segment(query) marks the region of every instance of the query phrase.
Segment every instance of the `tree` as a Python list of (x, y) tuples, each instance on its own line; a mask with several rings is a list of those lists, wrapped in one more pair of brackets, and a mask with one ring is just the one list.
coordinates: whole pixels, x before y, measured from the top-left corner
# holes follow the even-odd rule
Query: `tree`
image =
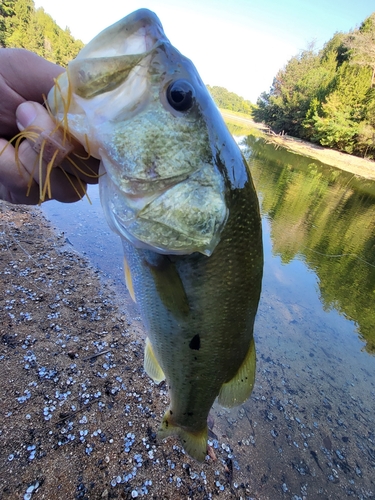
[(0, 0), (0, 46), (5, 48), (6, 44), (7, 23), (7, 19), (14, 15), (14, 11), (13, 9), (14, 5), (14, 1), (8, 0)]
[(375, 159), (375, 144), (374, 140), (375, 116), (375, 12), (361, 24), (360, 28), (349, 33), (336, 33), (319, 52), (315, 53), (312, 46), (290, 59), (286, 66), (277, 73), (270, 91), (261, 94), (257, 102), (257, 108), (252, 115), (256, 120), (265, 122), (276, 132), (283, 132), (343, 151)]
[(374, 13), (366, 19), (362, 24), (359, 30), (349, 34), (346, 41), (346, 46), (351, 52), (351, 62), (358, 65), (372, 67), (371, 82), (371, 87), (373, 87), (375, 83), (375, 13)]
[(313, 118), (314, 133), (312, 137), (315, 142), (318, 142), (324, 146), (335, 148), (348, 153), (352, 153), (354, 148), (354, 139), (358, 131), (358, 125), (350, 119), (350, 108), (342, 104), (338, 93), (332, 93), (322, 105), (322, 110), (321, 115), (316, 113)]
[(253, 109), (253, 105), (251, 102), (244, 99), (233, 92), (228, 91), (225, 87), (213, 86), (207, 85), (207, 89), (208, 89), (210, 93), (218, 107), (237, 112), (242, 112), (250, 115)]
[(30, 50), (51, 61), (64, 66), (77, 55), (83, 44), (80, 40), (75, 40), (68, 28), (62, 30), (46, 12), (41, 8), (35, 11), (35, 6), (33, 0), (0, 0), (0, 45), (4, 47), (11, 47), (24, 48)]
[[(13, 9), (15, 14), (7, 19), (7, 25), (6, 46), (10, 47), (29, 48), (30, 42), (32, 45), (33, 34), (30, 29), (31, 19), (35, 11), (33, 0), (15, 0)], [(32, 38), (30, 40), (30, 33)]]
[(290, 59), (286, 66), (277, 73), (269, 93), (262, 93), (257, 102), (258, 107), (253, 114), (255, 119), (263, 121), (269, 125), (278, 133), (282, 131), (295, 136), (304, 136), (304, 130), (302, 124), (312, 100), (327, 80), (329, 81), (332, 77), (332, 71), (322, 64), (319, 55), (315, 53), (312, 44), (308, 48)]
[(363, 154), (364, 148), (367, 154), (371, 148), (368, 142), (369, 129), (366, 125), (366, 97), (368, 90), (368, 83), (369, 67), (352, 66), (348, 63), (343, 63), (337, 72), (332, 89), (322, 103), (316, 99), (312, 102), (304, 123), (305, 128), (310, 130), (310, 139), (323, 145), (349, 153)]

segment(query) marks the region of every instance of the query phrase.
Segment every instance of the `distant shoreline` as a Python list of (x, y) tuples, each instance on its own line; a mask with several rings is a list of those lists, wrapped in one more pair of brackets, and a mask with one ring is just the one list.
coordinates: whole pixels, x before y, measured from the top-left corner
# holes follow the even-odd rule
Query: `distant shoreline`
[(344, 153), (317, 145), (297, 138), (286, 135), (269, 135), (264, 132), (267, 129), (264, 124), (258, 123), (242, 115), (233, 113), (230, 111), (221, 109), (222, 116), (229, 121), (233, 123), (258, 130), (266, 141), (273, 144), (277, 144), (294, 153), (316, 159), (325, 164), (339, 168), (343, 170), (368, 179), (375, 180), (375, 162), (371, 160), (365, 159), (352, 155)]

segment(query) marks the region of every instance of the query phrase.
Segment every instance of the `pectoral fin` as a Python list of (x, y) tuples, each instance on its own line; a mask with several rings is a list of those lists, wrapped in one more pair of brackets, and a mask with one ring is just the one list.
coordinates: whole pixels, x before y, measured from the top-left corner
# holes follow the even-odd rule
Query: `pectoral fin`
[(153, 277), (158, 294), (164, 305), (176, 318), (185, 318), (188, 314), (190, 310), (188, 299), (182, 281), (174, 263), (170, 261), (168, 257), (161, 255), (159, 255), (156, 262), (152, 262), (146, 261), (146, 264), (149, 268)]
[(145, 350), (144, 357), (144, 368), (147, 374), (157, 383), (159, 383), (165, 379), (165, 376), (155, 356), (150, 342), (148, 338), (146, 338)]
[(173, 423), (170, 410), (168, 409), (164, 416), (157, 435), (159, 439), (163, 439), (173, 435), (179, 436), (183, 447), (190, 456), (203, 463), (207, 454), (207, 448), (208, 430), (207, 426), (199, 432), (193, 432), (189, 431)]
[(127, 262), (125, 256), (124, 258), (124, 266), (125, 282), (130, 295), (133, 301), (136, 302), (135, 294), (134, 292), (133, 283), (129, 266)]
[(218, 398), (219, 405), (229, 408), (238, 405), (244, 402), (249, 398), (255, 383), (256, 357), (254, 338), (252, 340), (248, 352), (242, 364), (233, 378), (228, 382), (222, 385)]

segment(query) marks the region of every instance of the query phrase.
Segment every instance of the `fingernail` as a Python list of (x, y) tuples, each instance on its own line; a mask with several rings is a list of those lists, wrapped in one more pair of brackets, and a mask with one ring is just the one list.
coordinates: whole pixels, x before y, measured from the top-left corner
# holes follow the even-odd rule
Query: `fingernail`
[(34, 104), (31, 102), (24, 102), (17, 107), (16, 114), (16, 118), (18, 127), (21, 131), (31, 125), (35, 121), (37, 114)]

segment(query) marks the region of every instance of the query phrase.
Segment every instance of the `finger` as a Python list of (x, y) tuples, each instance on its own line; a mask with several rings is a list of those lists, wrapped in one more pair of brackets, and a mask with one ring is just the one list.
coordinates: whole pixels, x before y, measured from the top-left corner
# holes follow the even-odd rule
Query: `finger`
[[(15, 135), (18, 131), (15, 117), (16, 109), (22, 102), (29, 101), (43, 102), (43, 95), (47, 96), (48, 93), (54, 84), (54, 80), (64, 69), (54, 64), (49, 62), (33, 53), (23, 49), (4, 49), (0, 48), (0, 95), (6, 96), (1, 103), (0, 137), (9, 139)], [(29, 78), (24, 78), (26, 74)]]
[(27, 101), (31, 101), (42, 102), (42, 96), (47, 94), (54, 84), (54, 79), (58, 77), (61, 73), (65, 71), (64, 68), (52, 63), (33, 53), (24, 49), (0, 49), (1, 72), (7, 75), (7, 82), (10, 87)]
[[(32, 204), (52, 198), (65, 202), (71, 202), (80, 199), (86, 193), (86, 182), (65, 172), (53, 163), (56, 159), (61, 160), (64, 155), (72, 150), (73, 146), (67, 141), (61, 146), (64, 142), (63, 132), (56, 130), (56, 124), (43, 106), (37, 103), (25, 102), (17, 110), (17, 119), (24, 134), (27, 139), (21, 143), (16, 145), (16, 149), (9, 145), (3, 152), (0, 158), (1, 177), (0, 182), (17, 198), (18, 202)], [(43, 151), (49, 156), (43, 161)], [(53, 138), (49, 142), (49, 133)]]
[[(86, 191), (86, 183), (66, 173), (57, 167), (53, 169), (50, 174), (50, 190), (46, 189), (41, 201), (41, 193), (39, 184), (30, 173), (31, 172), (38, 169), (38, 162), (32, 164), (30, 160), (35, 154), (29, 143), (25, 141), (19, 146), (18, 154), (12, 145), (3, 140), (0, 140), (0, 173), (0, 198), (11, 203), (34, 204), (51, 199), (55, 199), (62, 202), (72, 202), (77, 201), (83, 197)], [(46, 169), (45, 162), (42, 169)], [(35, 175), (36, 179), (40, 176)]]
[[(88, 157), (86, 152), (81, 145), (77, 143), (77, 146), (75, 146), (73, 152), (61, 163), (60, 167), (65, 171), (73, 176), (77, 176), (88, 184), (97, 184), (99, 177), (99, 169), (100, 161), (93, 157)], [(71, 137), (70, 139), (73, 145), (75, 145), (76, 143)]]
[(39, 200), (39, 189), (36, 183), (30, 176), (21, 163), (16, 161), (16, 153), (14, 148), (11, 144), (0, 138), (0, 198), (4, 200), (12, 203), (33, 204), (37, 204)]
[[(46, 166), (51, 160), (63, 170), (72, 175), (77, 177), (86, 183), (97, 183), (98, 179), (99, 161), (91, 157), (87, 159), (87, 154), (84, 149), (77, 141), (70, 137), (68, 140), (62, 129), (57, 127), (55, 122), (51, 117), (44, 107), (37, 103), (28, 102), (19, 106), (16, 114), (18, 123), (20, 128), (33, 130), (38, 133), (38, 137), (32, 136), (28, 139), (37, 157), (42, 153)], [(39, 184), (42, 179), (34, 177)], [(43, 175), (45, 179), (45, 171)]]
[(58, 166), (52, 166), (41, 158), (39, 154), (34, 149), (30, 142), (26, 139), (19, 147), (15, 161), (21, 164), (27, 174), (23, 176), (33, 180), (38, 188), (38, 201), (46, 201), (49, 199), (55, 199), (62, 202), (73, 202), (82, 198), (86, 192), (86, 182), (77, 177), (66, 172)]

